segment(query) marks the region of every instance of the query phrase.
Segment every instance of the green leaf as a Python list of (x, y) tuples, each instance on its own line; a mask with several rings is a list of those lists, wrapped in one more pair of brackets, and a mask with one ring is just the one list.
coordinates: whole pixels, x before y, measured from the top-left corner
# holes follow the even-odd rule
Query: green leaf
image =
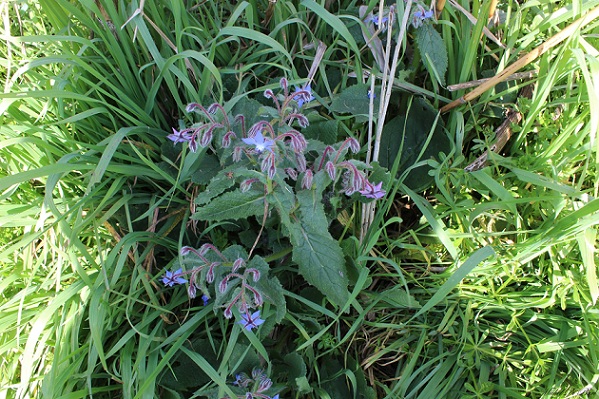
[(253, 216), (262, 216), (264, 212), (264, 191), (253, 190), (243, 193), (238, 189), (234, 191), (225, 193), (218, 197), (211, 200), (211, 202), (202, 207), (197, 210), (192, 217), (195, 220), (220, 221), (234, 219), (244, 219)]
[(255, 268), (260, 271), (261, 277), (259, 281), (255, 283), (255, 287), (261, 292), (266, 302), (267, 302), (276, 307), (276, 316), (274, 321), (273, 319), (273, 324), (278, 323), (283, 319), (286, 313), (286, 303), (284, 295), (284, 290), (279, 280), (275, 277), (271, 277), (268, 275), (269, 267), (266, 261), (261, 256), (253, 256), (251, 260), (247, 263), (247, 268)]
[[(208, 376), (199, 365), (183, 352), (179, 352), (174, 358), (170, 369), (165, 369), (165, 372), (161, 375), (159, 383), (165, 386), (173, 389), (184, 390), (199, 387), (211, 381)], [(212, 365), (218, 365), (217, 357), (213, 350), (211, 345), (207, 339), (195, 339), (187, 345), (199, 356)]]
[(196, 205), (201, 205), (209, 203), (212, 199), (220, 195), (235, 184), (235, 180), (230, 178), (224, 173), (220, 173), (214, 176), (204, 191), (200, 192), (195, 200)]
[(303, 129), (302, 133), (308, 141), (313, 140), (317, 140), (329, 145), (337, 144), (337, 137), (340, 123), (337, 119), (330, 120), (314, 113), (308, 116), (310, 122), (309, 126)]
[(436, 30), (433, 25), (426, 23), (421, 26), (416, 30), (415, 35), (416, 43), (420, 51), (423, 63), (429, 72), (434, 76), (435, 76), (440, 85), (445, 85), (445, 76), (448, 66), (448, 55), (442, 37)]
[(380, 299), (395, 308), (408, 308), (417, 309), (421, 308), (420, 303), (411, 295), (403, 289), (396, 286), (390, 289), (386, 290), (380, 294)]
[(200, 159), (197, 170), (192, 174), (191, 179), (193, 183), (205, 185), (211, 181), (211, 178), (215, 177), (221, 169), (217, 156), (206, 154)]
[(400, 156), (397, 175), (401, 176), (404, 172), (409, 171), (403, 183), (415, 191), (422, 191), (433, 183), (434, 177), (428, 174), (431, 167), (427, 165), (413, 166), (420, 161), (425, 161), (436, 156), (441, 152), (448, 153), (450, 149), (450, 142), (443, 129), (441, 118), (432, 132), (437, 113), (427, 101), (421, 98), (415, 98), (409, 110), (408, 116), (399, 116), (386, 123), (382, 133), (379, 159), (381, 166), (391, 169), (397, 156)]
[[(333, 97), (331, 108), (332, 111), (340, 113), (348, 113), (354, 115), (369, 115), (370, 105), (370, 100), (368, 96), (368, 92), (370, 89), (370, 85), (364, 84), (357, 84), (347, 88), (337, 95)], [(374, 114), (378, 115), (378, 106), (379, 102), (375, 99), (373, 103), (374, 107)], [(375, 92), (378, 97), (380, 94), (378, 87)]]
[(328, 178), (322, 170), (314, 176), (314, 190), (302, 190), (296, 194), (299, 207), (297, 214), (290, 213), (286, 224), (289, 231), (290, 240), (293, 246), (292, 259), (298, 264), (300, 272), (308, 282), (320, 290), (336, 306), (342, 307), (349, 298), (347, 274), (343, 254), (340, 246), (328, 231), (328, 224), (321, 200), (322, 196), (322, 191), (325, 186), (324, 180)]

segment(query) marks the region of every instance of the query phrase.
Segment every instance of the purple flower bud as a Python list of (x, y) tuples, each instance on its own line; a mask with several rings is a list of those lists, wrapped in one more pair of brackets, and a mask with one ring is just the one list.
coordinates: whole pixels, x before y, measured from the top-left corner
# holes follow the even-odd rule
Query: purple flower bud
[(223, 136), (221, 145), (223, 148), (227, 148), (231, 145), (232, 139), (237, 137), (235, 133), (233, 131), (229, 131)]
[(220, 104), (216, 103), (212, 103), (207, 109), (207, 112), (211, 114), (215, 114), (220, 107)]
[(297, 116), (297, 120), (300, 127), (304, 128), (308, 126), (309, 125), (309, 121), (307, 117), (302, 114), (296, 114)]
[(303, 189), (311, 189), (313, 180), (313, 174), (311, 170), (309, 169), (307, 170), (306, 170), (302, 179), (301, 185)]
[(214, 267), (211, 265), (214, 265), (214, 263), (211, 263), (207, 273), (206, 274), (206, 281), (209, 285), (210, 284), (214, 281)]
[(276, 98), (274, 92), (270, 89), (266, 89), (264, 92), (264, 96), (267, 98), (270, 98), (274, 99)]
[(252, 275), (253, 281), (256, 282), (260, 280), (261, 274), (259, 270), (255, 268), (249, 268), (251, 269), (247, 269), (247, 273), (253, 274)]
[(252, 378), (255, 380), (259, 380), (264, 374), (262, 369), (258, 368), (254, 368), (253, 370), (252, 368)]
[(198, 251), (199, 255), (202, 256), (206, 255), (206, 254), (212, 247), (212, 245), (208, 243), (206, 243), (201, 246)]
[(263, 158), (261, 164), (261, 170), (263, 173), (267, 173), (270, 167), (271, 161), (272, 163), (272, 158), (269, 156), (267, 156)]
[(241, 159), (242, 154), (244, 149), (243, 147), (237, 146), (236, 148), (235, 146), (233, 153), (232, 158), (234, 162), (239, 162)]
[(288, 83), (287, 79), (283, 77), (282, 79), (281, 77), (280, 84), (281, 87), (284, 91), (288, 90)]
[(271, 165), (268, 170), (267, 173), (268, 178), (272, 180), (275, 177), (276, 173), (276, 167), (273, 161), (271, 164)]
[(183, 246), (180, 250), (180, 255), (184, 256), (190, 253), (191, 252), (196, 252), (194, 251), (196, 250), (191, 247), (187, 246)]
[(195, 285), (194, 284), (190, 284), (188, 288), (188, 296), (193, 299), (194, 298), (196, 297), (196, 292), (197, 290)]
[(302, 134), (298, 132), (294, 132), (296, 133), (292, 135), (292, 146), (295, 150), (297, 152), (303, 152), (306, 150), (307, 146), (307, 142)]
[(367, 181), (365, 177), (356, 169), (353, 173), (353, 179), (352, 184), (356, 189), (357, 190), (361, 190), (364, 186), (366, 181)]
[(292, 113), (286, 117), (285, 121), (289, 123), (291, 125), (294, 120), (297, 120), (299, 125), (303, 128), (308, 126), (309, 124), (309, 120), (303, 114), (299, 113)]
[(253, 292), (254, 296), (254, 299), (255, 305), (259, 307), (260, 306), (263, 304), (263, 298), (261, 294), (258, 291), (254, 290)]
[(306, 169), (306, 161), (305, 156), (301, 153), (296, 153), (295, 155), (297, 166), (297, 170), (300, 172), (304, 172)]
[(232, 303), (226, 307), (223, 313), (225, 317), (225, 318), (229, 319), (232, 318), (232, 309), (233, 303)]
[(288, 176), (293, 180), (296, 181), (298, 176), (298, 174), (296, 170), (292, 168), (285, 168), (285, 171)]
[(222, 293), (226, 292), (228, 285), (228, 279), (226, 278), (219, 283), (218, 288), (221, 293)]
[(352, 186), (348, 186), (344, 191), (344, 192), (347, 196), (351, 196), (352, 195), (357, 191), (355, 187)]
[(210, 143), (211, 142), (213, 137), (213, 133), (212, 133), (214, 129), (212, 128), (210, 128), (203, 134), (200, 140), (200, 146), (205, 147), (207, 147)]
[(191, 103), (186, 106), (186, 112), (189, 113), (196, 110), (196, 109), (201, 107), (201, 105), (197, 103)]
[(272, 386), (272, 382), (271, 379), (264, 376), (260, 380), (259, 385), (257, 389), (258, 394), (267, 390)]
[(347, 139), (350, 150), (354, 153), (358, 153), (360, 150), (360, 146), (358, 140), (354, 139), (356, 138), (349, 138)]
[(245, 265), (245, 260), (242, 258), (238, 258), (233, 262), (232, 271), (235, 272), (241, 267)]
[(240, 183), (240, 190), (243, 194), (244, 193), (250, 190), (254, 182), (259, 181), (256, 179), (246, 179)]
[(197, 142), (195, 139), (195, 137), (192, 137), (189, 143), (189, 147), (190, 151), (194, 153), (197, 152), (198, 146)]
[(325, 165), (325, 169), (330, 178), (334, 181), (336, 178), (336, 168), (332, 161), (328, 161)]

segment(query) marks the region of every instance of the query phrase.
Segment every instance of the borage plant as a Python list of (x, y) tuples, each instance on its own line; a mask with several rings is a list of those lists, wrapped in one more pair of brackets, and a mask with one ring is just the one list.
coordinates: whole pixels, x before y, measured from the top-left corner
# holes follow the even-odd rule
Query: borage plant
[[(309, 84), (290, 93), (287, 80), (279, 80), (282, 93), (278, 95), (268, 88), (263, 94), (275, 104), (261, 107), (252, 125), (246, 130), (247, 115), (229, 116), (221, 104), (214, 104), (206, 108), (196, 103), (188, 105), (187, 111), (197, 113), (202, 120), (190, 127), (174, 131), (167, 137), (175, 143), (186, 143), (192, 152), (206, 151), (202, 156), (218, 158), (219, 169), (195, 200), (196, 208), (192, 218), (197, 221), (217, 222), (234, 221), (251, 226), (247, 221), (256, 218), (256, 232), (248, 228), (237, 244), (218, 249), (213, 243), (205, 243), (196, 249), (186, 246), (180, 250), (180, 259), (175, 262), (174, 271), (166, 271), (163, 279), (164, 285), (187, 284), (190, 298), (201, 294), (204, 301), (213, 299), (215, 312), (222, 308), (225, 318), (236, 317), (243, 328), (250, 330), (270, 319), (267, 324), (273, 325), (281, 321), (286, 312), (282, 286), (277, 278), (269, 274), (269, 261), (282, 258), (291, 251), (292, 261), (306, 281), (319, 289), (333, 305), (341, 307), (349, 300), (347, 271), (342, 248), (329, 231), (329, 226), (342, 204), (357, 200), (365, 202), (382, 198), (385, 194), (381, 181), (371, 182), (366, 175), (367, 165), (359, 161), (347, 158), (348, 153), (359, 153), (359, 141), (350, 137), (335, 145), (326, 145), (316, 140), (307, 141), (300, 130), (310, 124), (302, 108), (314, 99)], [(264, 304), (275, 307), (277, 311), (267, 315), (260, 313)], [(253, 253), (262, 251), (266, 258)]]

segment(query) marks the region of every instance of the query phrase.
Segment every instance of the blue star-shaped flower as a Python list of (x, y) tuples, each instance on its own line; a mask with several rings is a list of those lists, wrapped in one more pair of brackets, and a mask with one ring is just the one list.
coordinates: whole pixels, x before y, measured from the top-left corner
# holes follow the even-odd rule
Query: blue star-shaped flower
[(238, 322), (240, 324), (246, 329), (250, 331), (254, 328), (264, 323), (265, 320), (261, 319), (260, 318), (260, 310), (256, 310), (253, 314), (250, 315), (248, 311), (247, 313), (241, 315), (241, 316), (243, 320)]
[(389, 18), (387, 16), (383, 16), (380, 21), (378, 15), (373, 15), (367, 19), (366, 22), (372, 22), (380, 28), (382, 26), (380, 25), (385, 25), (388, 21)]
[(256, 152), (261, 153), (266, 150), (272, 152), (272, 148), (275, 144), (274, 140), (270, 139), (265, 139), (261, 132), (257, 132), (253, 137), (247, 138), (242, 138), (243, 142), (248, 145), (254, 145)]
[(181, 276), (183, 273), (181, 268), (174, 272), (168, 271), (167, 270), (165, 276), (162, 277), (162, 281), (165, 286), (171, 287), (174, 285), (187, 283), (187, 280)]

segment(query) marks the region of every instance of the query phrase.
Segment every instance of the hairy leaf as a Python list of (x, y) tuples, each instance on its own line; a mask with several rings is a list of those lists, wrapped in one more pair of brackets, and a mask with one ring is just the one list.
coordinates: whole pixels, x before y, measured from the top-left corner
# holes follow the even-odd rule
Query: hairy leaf
[[(334, 97), (331, 106), (331, 110), (340, 113), (349, 113), (353, 115), (369, 115), (370, 103), (369, 95), (370, 85), (364, 84), (358, 84), (356, 85), (350, 86)], [(378, 107), (379, 101), (375, 98), (374, 103), (374, 110), (375, 116), (378, 112)], [(378, 87), (375, 92), (378, 97), (380, 90)]]
[(322, 191), (325, 186), (324, 180), (328, 178), (323, 170), (314, 175), (314, 190), (303, 190), (297, 193), (297, 198), (299, 207), (296, 214), (290, 213), (287, 225), (291, 242), (293, 246), (292, 259), (298, 264), (300, 272), (308, 282), (320, 290), (333, 303), (338, 306), (343, 306), (349, 297), (349, 293), (347, 289), (348, 281), (343, 254), (338, 242), (328, 233), (328, 224), (321, 201), (322, 197)]
[(415, 35), (416, 43), (420, 51), (422, 60), (425, 66), (430, 73), (437, 78), (437, 80), (441, 85), (445, 85), (445, 76), (448, 66), (448, 58), (446, 49), (442, 38), (433, 25), (426, 23), (417, 29)]
[(264, 211), (264, 192), (260, 190), (251, 190), (244, 193), (237, 189), (237, 190), (225, 193), (213, 199), (207, 204), (198, 209), (192, 217), (195, 220), (218, 221), (234, 219), (244, 219), (253, 216), (262, 216)]
[(208, 185), (205, 190), (198, 194), (195, 200), (195, 204), (201, 205), (209, 203), (213, 198), (218, 196), (230, 188), (235, 184), (235, 180), (231, 179), (224, 173), (220, 173), (213, 177)]

